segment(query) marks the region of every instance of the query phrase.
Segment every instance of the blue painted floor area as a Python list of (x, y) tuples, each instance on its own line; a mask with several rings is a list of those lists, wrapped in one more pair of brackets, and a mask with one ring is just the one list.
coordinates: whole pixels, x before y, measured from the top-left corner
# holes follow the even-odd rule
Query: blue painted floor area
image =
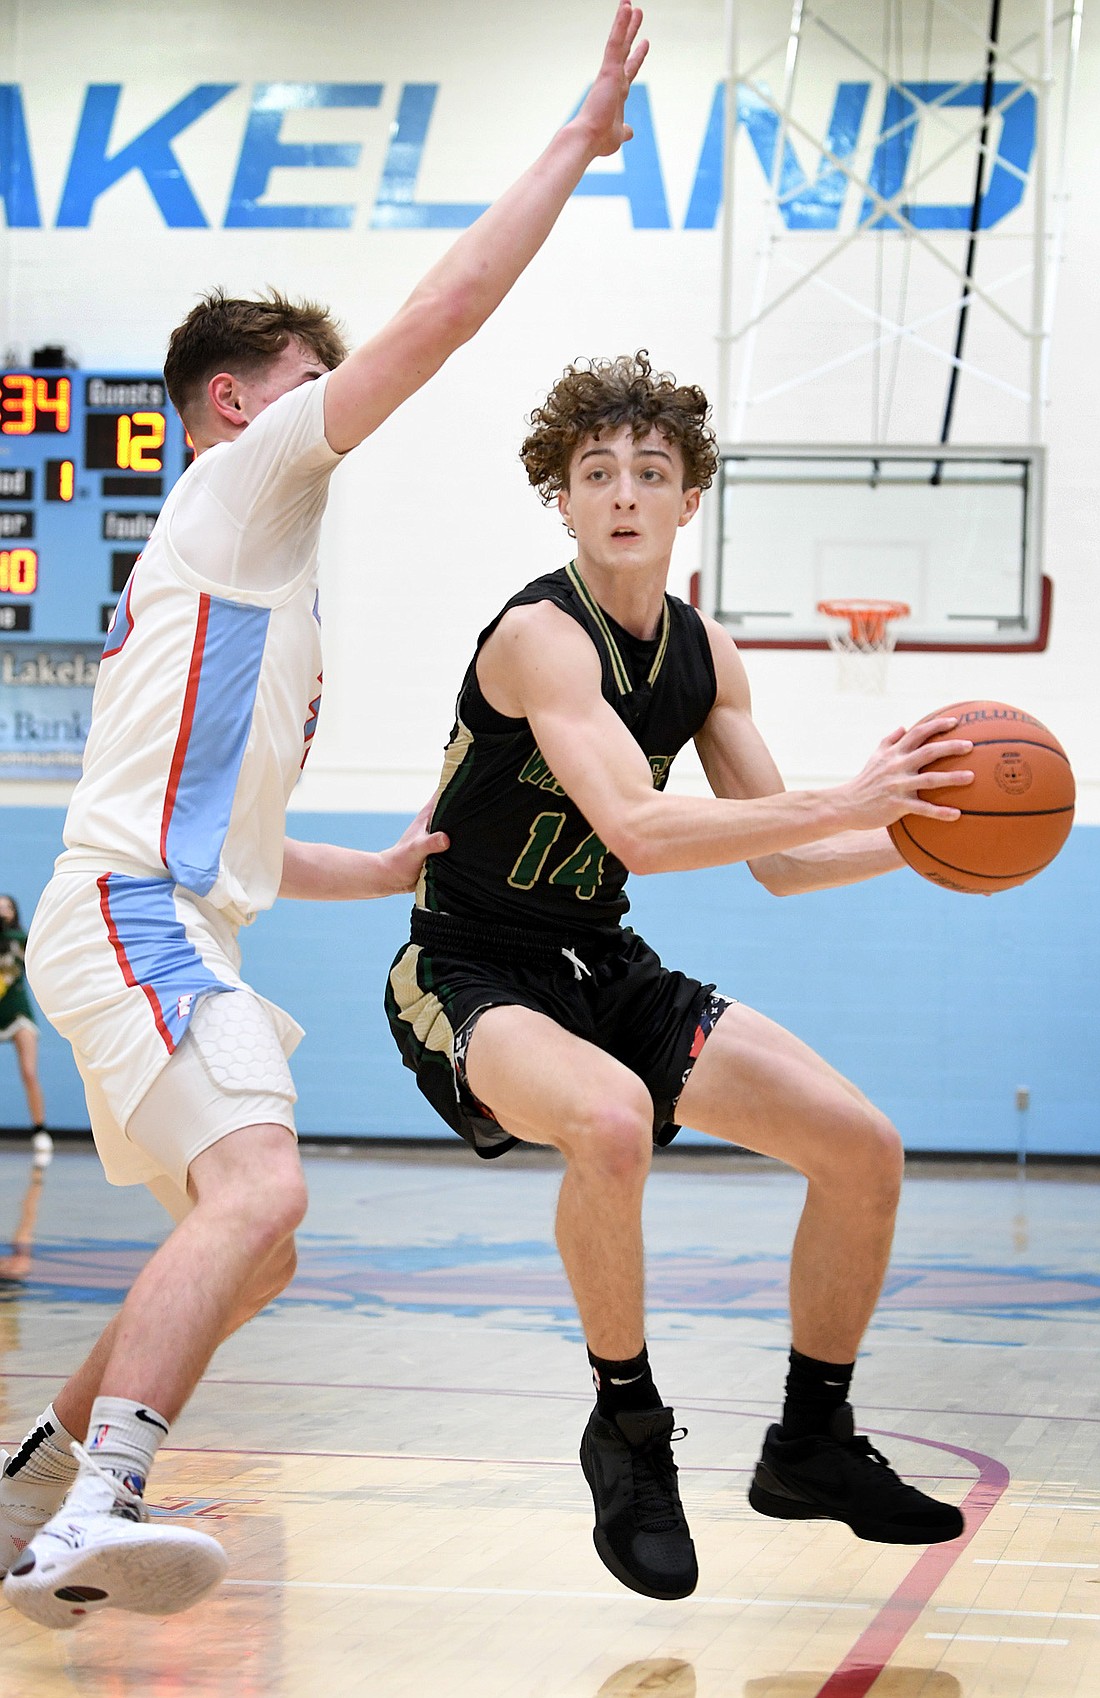
[[(536, 1384), (581, 1343), (578, 1324), (553, 1242), (552, 1219), (559, 1174), (549, 1157), (524, 1157), (484, 1166), (460, 1150), (452, 1156), (306, 1153), (313, 1204), (300, 1240), (300, 1270), (292, 1287), (263, 1320), (226, 1348), (231, 1355), (251, 1354), (250, 1338), (311, 1325), (331, 1331), (343, 1374), (360, 1339), (370, 1338), (371, 1377), (393, 1378), (383, 1337), (399, 1334), (401, 1359), (422, 1360), (416, 1373), (431, 1380), (432, 1339), (443, 1326), (458, 1340), (468, 1328), (475, 1356), (486, 1338), (507, 1339), (510, 1368)], [(936, 1403), (947, 1381), (966, 1404), (995, 1406), (1007, 1396), (986, 1382), (1015, 1376), (1014, 1353), (1028, 1349), (1027, 1384), (1015, 1387), (1009, 1403), (1043, 1394), (1053, 1372), (1070, 1401), (1092, 1396), (1073, 1359), (1096, 1348), (1100, 1287), (1093, 1249), (1100, 1174), (1094, 1169), (1037, 1168), (1021, 1179), (1010, 1169), (949, 1169), (918, 1166), (907, 1183), (892, 1266), (867, 1343), (859, 1380), (877, 1400), (911, 1402), (915, 1385), (927, 1378), (923, 1400)], [(803, 1191), (802, 1181), (773, 1164), (757, 1160), (659, 1157), (647, 1196), (650, 1334), (657, 1359), (674, 1365), (674, 1382), (689, 1396), (774, 1399), (780, 1386), (787, 1333), (787, 1258)], [(94, 1332), (96, 1311), (118, 1302), (162, 1235), (165, 1219), (145, 1190), (107, 1187), (90, 1152), (61, 1148), (47, 1177), (32, 1270), (25, 1283), (0, 1290), (0, 1324), (8, 1334), (33, 1329), (36, 1353), (47, 1348), (60, 1314), (66, 1332)], [(13, 1222), (27, 1166), (22, 1151), (0, 1151), (0, 1178)], [(582, 1361), (573, 1359), (565, 1387), (586, 1395)], [(539, 1338), (554, 1346), (541, 1360)]]
[[(491, 1241), (463, 1234), (441, 1243), (366, 1244), (344, 1235), (305, 1231), (299, 1235), (299, 1273), (279, 1304), (485, 1316), (504, 1308), (533, 1316), (544, 1327), (576, 1335), (574, 1308), (554, 1244), (536, 1239)], [(878, 1307), (878, 1328), (909, 1327), (913, 1317), (979, 1317), (992, 1321), (1040, 1321), (1078, 1315), (1094, 1323), (1100, 1316), (1100, 1274), (1026, 1262), (987, 1263), (978, 1257), (931, 1254), (894, 1258)], [(651, 1314), (782, 1319), (787, 1313), (787, 1257), (689, 1246), (681, 1251), (650, 1249), (648, 1307)], [(156, 1241), (78, 1237), (67, 1241), (39, 1240), (32, 1274), (19, 1285), (22, 1301), (119, 1302), (155, 1246)]]

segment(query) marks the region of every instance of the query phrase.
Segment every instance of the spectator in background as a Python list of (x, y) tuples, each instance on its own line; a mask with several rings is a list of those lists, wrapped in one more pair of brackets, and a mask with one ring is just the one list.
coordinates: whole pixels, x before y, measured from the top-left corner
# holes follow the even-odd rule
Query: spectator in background
[(45, 1128), (45, 1105), (37, 1069), (38, 1031), (26, 984), (23, 957), (26, 934), (22, 928), (17, 903), (11, 895), (0, 894), (0, 1041), (13, 1043), (34, 1135), (33, 1165), (10, 1257), (0, 1259), (0, 1279), (21, 1279), (29, 1272), (34, 1227), (44, 1174), (52, 1154), (52, 1142)]

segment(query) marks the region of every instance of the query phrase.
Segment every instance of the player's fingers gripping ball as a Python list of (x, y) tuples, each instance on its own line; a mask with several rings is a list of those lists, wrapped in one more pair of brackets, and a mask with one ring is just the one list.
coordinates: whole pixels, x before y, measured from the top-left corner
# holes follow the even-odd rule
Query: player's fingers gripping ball
[(1066, 753), (1054, 735), (1041, 722), (1023, 711), (997, 701), (971, 701), (951, 705), (925, 717), (954, 716), (958, 721), (956, 735), (973, 740), (973, 752), (931, 762), (926, 772), (973, 771), (974, 783), (920, 793), (923, 799), (961, 810), (958, 820), (946, 821), (906, 814), (888, 829), (893, 843), (906, 862), (925, 878), (948, 889), (987, 894), (1027, 882), (1052, 861), (1068, 838), (1074, 815), (1075, 781)]
[(54, 1149), (53, 1140), (47, 1132), (38, 1132), (32, 1138), (32, 1169), (40, 1171), (45, 1170), (51, 1163)]

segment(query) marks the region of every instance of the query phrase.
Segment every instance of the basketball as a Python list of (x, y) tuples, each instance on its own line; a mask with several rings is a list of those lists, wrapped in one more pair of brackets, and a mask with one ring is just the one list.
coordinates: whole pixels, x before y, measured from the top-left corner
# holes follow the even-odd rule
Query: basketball
[(1020, 709), (995, 701), (970, 701), (951, 705), (928, 717), (957, 716), (958, 729), (945, 735), (972, 739), (973, 752), (932, 762), (926, 771), (974, 771), (973, 784), (921, 792), (922, 799), (961, 809), (958, 820), (946, 821), (913, 814), (904, 816), (889, 827), (890, 838), (906, 863), (925, 878), (948, 889), (972, 893), (991, 893), (1027, 882), (1052, 861), (1067, 839), (1074, 816), (1075, 782), (1067, 756), (1057, 739), (1042, 723)]

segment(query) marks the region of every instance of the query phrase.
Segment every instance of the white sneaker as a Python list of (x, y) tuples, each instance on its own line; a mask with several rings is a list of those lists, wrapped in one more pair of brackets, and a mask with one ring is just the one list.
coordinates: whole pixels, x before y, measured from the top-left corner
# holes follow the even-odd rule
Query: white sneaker
[(0, 1449), (0, 1579), (9, 1571), (34, 1536), (59, 1509), (67, 1488), (63, 1482), (44, 1483), (27, 1481), (22, 1473), (9, 1478), (2, 1473), (10, 1459), (8, 1454)]
[(4, 1596), (16, 1609), (41, 1625), (68, 1630), (92, 1613), (110, 1607), (161, 1617), (186, 1609), (221, 1581), (229, 1562), (221, 1546), (209, 1536), (184, 1527), (149, 1526), (145, 1503), (76, 1444), (72, 1445), (82, 1469), (60, 1509), (33, 1537), (3, 1582)]

